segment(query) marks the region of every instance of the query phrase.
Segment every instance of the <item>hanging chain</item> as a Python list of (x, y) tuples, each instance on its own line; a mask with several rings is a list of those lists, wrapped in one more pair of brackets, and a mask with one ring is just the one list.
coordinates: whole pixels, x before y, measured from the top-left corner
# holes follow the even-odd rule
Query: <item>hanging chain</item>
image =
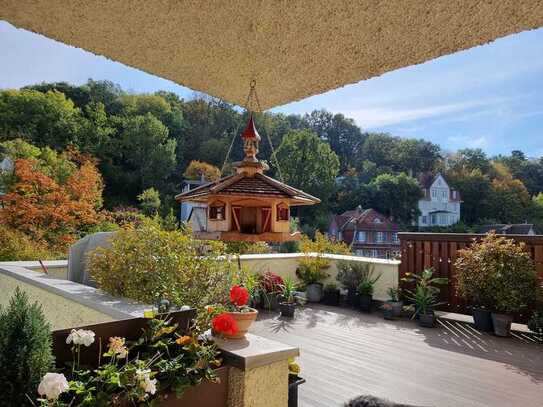
[[(247, 96), (245, 104), (246, 109), (249, 113), (255, 111), (253, 104), (256, 101), (256, 112), (262, 113), (262, 111), (256, 89), (256, 81), (254, 78), (250, 83), (250, 90)], [(221, 178), (226, 166), (237, 135), (241, 126), (241, 121), (240, 121), (235, 132), (234, 133), (229, 147), (222, 167), (220, 171)], [(271, 154), (272, 158), (275, 162), (280, 181), (284, 182), (282, 175), (277, 157), (275, 151), (271, 138), (267, 131), (266, 134), (271, 150)]]

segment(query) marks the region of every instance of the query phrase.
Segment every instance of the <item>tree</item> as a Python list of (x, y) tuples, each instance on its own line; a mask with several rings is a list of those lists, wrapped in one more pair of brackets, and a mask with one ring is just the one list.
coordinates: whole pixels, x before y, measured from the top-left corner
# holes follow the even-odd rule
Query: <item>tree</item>
[(491, 182), (488, 176), (483, 174), (479, 169), (470, 170), (464, 169), (457, 171), (451, 171), (447, 173), (447, 179), (451, 186), (459, 191), (462, 200), (461, 213), (461, 219), (468, 224), (480, 223), (484, 219), (490, 219), (490, 207), (492, 199), (492, 192)]
[(150, 112), (143, 116), (136, 116), (124, 118), (116, 117), (115, 122), (119, 134), (118, 138), (111, 140), (111, 144), (108, 148), (107, 156), (103, 158), (101, 165), (104, 176), (107, 180), (105, 193), (113, 202), (115, 197), (118, 201), (126, 203), (134, 202), (139, 192), (151, 187), (155, 187), (162, 193), (167, 192), (170, 187), (169, 178), (175, 169), (176, 159), (175, 155), (176, 141), (168, 137), (168, 129), (157, 119)]
[(483, 174), (487, 174), (491, 168), (491, 161), (481, 149), (461, 149), (455, 154), (449, 158), (449, 165), (451, 169), (456, 171), (465, 170), (467, 171), (478, 170)]
[(35, 398), (38, 385), (41, 379), (53, 366), (52, 343), (50, 327), (46, 320), (38, 303), (30, 303), (28, 295), (17, 287), (8, 307), (0, 310), (0, 380), (2, 384), (2, 397), (0, 397), (0, 407), (7, 407), (28, 405), (28, 397)]
[(183, 174), (186, 179), (193, 180), (199, 180), (203, 177), (207, 181), (214, 181), (218, 180), (220, 176), (220, 172), (219, 168), (205, 162), (192, 160), (189, 165)]
[(159, 193), (156, 189), (152, 188), (148, 188), (136, 197), (140, 203), (141, 208), (143, 212), (147, 215), (156, 215), (160, 208), (161, 202)]
[(382, 174), (376, 177), (369, 185), (373, 203), (372, 207), (382, 213), (393, 218), (397, 222), (406, 224), (411, 224), (417, 217), (419, 213), (418, 206), (418, 201), (424, 195), (417, 180), (403, 173), (397, 175), (389, 174)]
[(47, 146), (54, 149), (61, 150), (72, 144), (77, 145), (84, 120), (79, 109), (75, 107), (73, 102), (66, 98), (64, 94), (54, 90), (43, 93), (32, 90), (9, 90), (0, 92), (0, 133), (3, 137), (2, 141), (21, 137), (39, 147)]
[(309, 128), (321, 138), (329, 143), (332, 150), (341, 158), (340, 163), (340, 172), (343, 173), (350, 167), (354, 167), (359, 150), (363, 144), (367, 135), (362, 133), (360, 129), (355, 123), (353, 119), (347, 118), (342, 114), (333, 114), (325, 110), (316, 110), (309, 114), (304, 115), (304, 121), (308, 123)]
[(15, 159), (13, 172), (6, 184), (7, 191), (5, 195), (0, 196), (0, 224), (22, 232), (39, 241), (45, 241), (54, 247), (64, 247), (103, 221), (103, 217), (100, 211), (102, 204), (102, 180), (94, 162), (90, 157), (72, 152), (59, 154), (48, 148), (43, 148), (38, 157)]
[(307, 130), (300, 131), (291, 131), (284, 137), (282, 142), (277, 151), (277, 157), (280, 167), (282, 175), (286, 183), (318, 197), (325, 203), (332, 193), (335, 185), (335, 179), (339, 170), (339, 159), (327, 143), (319, 139), (317, 135)]

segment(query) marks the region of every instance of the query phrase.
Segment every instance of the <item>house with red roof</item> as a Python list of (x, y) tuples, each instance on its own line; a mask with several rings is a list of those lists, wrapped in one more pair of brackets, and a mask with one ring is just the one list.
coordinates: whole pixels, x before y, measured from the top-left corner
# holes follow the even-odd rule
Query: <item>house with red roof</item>
[(344, 242), (351, 247), (354, 254), (359, 256), (390, 259), (398, 257), (400, 249), (400, 243), (398, 237), (399, 226), (389, 218), (373, 209), (364, 209), (360, 206), (355, 209), (347, 211), (339, 215), (333, 215), (328, 228), (328, 233), (331, 239)]

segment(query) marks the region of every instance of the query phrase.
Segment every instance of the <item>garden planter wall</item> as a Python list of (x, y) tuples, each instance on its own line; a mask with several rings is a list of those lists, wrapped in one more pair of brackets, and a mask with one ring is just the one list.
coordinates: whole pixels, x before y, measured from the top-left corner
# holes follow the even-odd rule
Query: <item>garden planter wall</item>
[(322, 298), (323, 294), (323, 288), (322, 284), (318, 283), (311, 283), (313, 284), (308, 284), (306, 288), (306, 298), (308, 302), (320, 302)]
[[(224, 366), (215, 370), (220, 380), (217, 384), (205, 381), (196, 386), (189, 388), (179, 399), (172, 393), (158, 403), (157, 406), (166, 407), (175, 407), (179, 406), (190, 407), (227, 407), (229, 366)], [(93, 368), (97, 368), (100, 341), (104, 347), (108, 342), (108, 338), (117, 336), (125, 338), (129, 341), (137, 339), (150, 320), (142, 317), (124, 320), (77, 327), (72, 329), (81, 329), (92, 330), (95, 334), (95, 341), (88, 347), (81, 347), (80, 356), (81, 364)], [(73, 357), (70, 346), (66, 344), (66, 339), (72, 328), (59, 330), (52, 331), (53, 352), (57, 367), (63, 367), (72, 361)], [(195, 310), (173, 312), (168, 315), (181, 329), (187, 331), (196, 314)]]
[(480, 308), (474, 308), (473, 311), (474, 326), (477, 330), (485, 332), (493, 332), (493, 325), (492, 321), (491, 312), (488, 310)]
[(504, 314), (492, 313), (491, 316), (494, 329), (494, 332), (496, 336), (506, 337), (510, 336), (511, 326), (513, 319), (512, 315)]

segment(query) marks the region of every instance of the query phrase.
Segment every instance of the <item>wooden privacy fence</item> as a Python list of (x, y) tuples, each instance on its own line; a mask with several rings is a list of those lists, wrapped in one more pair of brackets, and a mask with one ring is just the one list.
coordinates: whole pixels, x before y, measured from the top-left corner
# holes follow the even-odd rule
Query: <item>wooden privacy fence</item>
[[(475, 241), (479, 240), (486, 235), (480, 234), (458, 234), (436, 233), (415, 233), (399, 232), (400, 243), (401, 263), (399, 277), (401, 286), (401, 280), (407, 272), (419, 274), (425, 269), (431, 267), (436, 271), (434, 275), (449, 278), (449, 285), (441, 289), (441, 301), (446, 302), (442, 309), (454, 312), (466, 313), (468, 305), (456, 295), (456, 272), (454, 264), (458, 256), (458, 251), (469, 246)], [(543, 283), (543, 235), (532, 236), (524, 235), (503, 235), (506, 237), (526, 244), (526, 248), (534, 261), (539, 280)]]

